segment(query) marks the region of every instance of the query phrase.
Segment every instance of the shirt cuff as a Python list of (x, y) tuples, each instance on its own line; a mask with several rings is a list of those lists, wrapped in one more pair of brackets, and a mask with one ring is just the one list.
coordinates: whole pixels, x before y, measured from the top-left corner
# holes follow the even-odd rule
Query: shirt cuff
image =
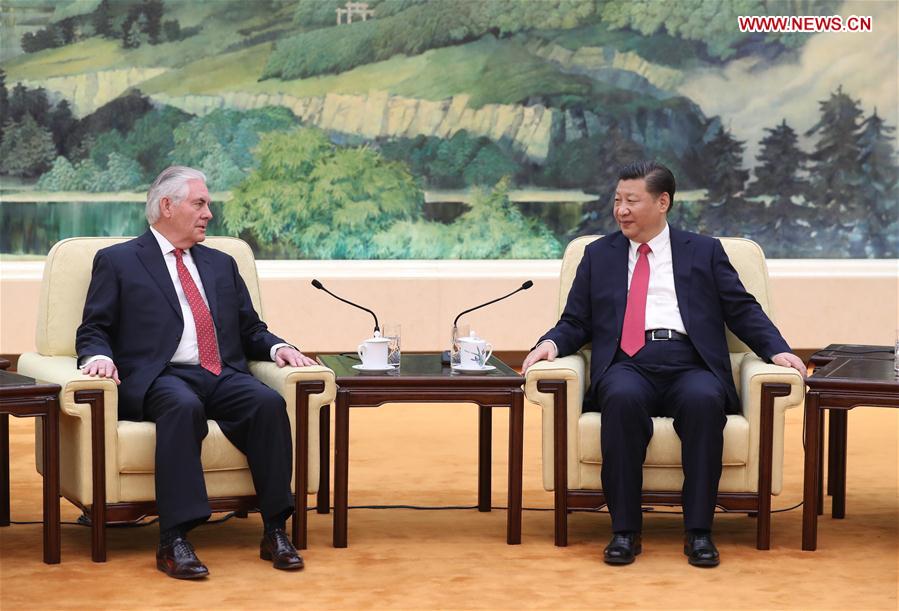
[(296, 349), (296, 347), (290, 344), (286, 343), (278, 343), (273, 346), (270, 351), (270, 359), (273, 361), (277, 360), (275, 358), (276, 353), (280, 348), (285, 347), (290, 347)]
[(112, 362), (112, 358), (105, 355), (95, 355), (88, 358), (84, 361), (85, 362), (78, 367), (81, 371), (91, 363), (100, 360), (104, 360)]

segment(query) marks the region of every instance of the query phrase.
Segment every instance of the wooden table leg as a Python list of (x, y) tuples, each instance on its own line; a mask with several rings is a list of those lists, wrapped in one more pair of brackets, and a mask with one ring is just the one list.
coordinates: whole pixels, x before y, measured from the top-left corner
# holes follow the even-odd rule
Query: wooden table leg
[(479, 406), (479, 424), (478, 475), (478, 511), (483, 512), (490, 512), (492, 497), (491, 491), (492, 463), (492, 406)]
[(512, 392), (510, 411), (509, 436), (508, 508), (507, 523), (507, 544), (521, 544), (522, 490), (523, 448), (523, 412), (524, 406), (522, 389), (517, 389)]
[(320, 442), (320, 479), (317, 500), (317, 513), (322, 514), (329, 514), (330, 508), (330, 406), (321, 407), (319, 424), (320, 430), (319, 434)]
[[(831, 409), (828, 417), (827, 434), (827, 496), (833, 496), (833, 480), (834, 468), (833, 463), (835, 456), (834, 451), (836, 444), (834, 437), (839, 427), (836, 421), (839, 417), (836, 410)], [(821, 453), (825, 450), (822, 444)]]
[(9, 415), (5, 413), (0, 414), (0, 527), (9, 526), (10, 522), (10, 499), (9, 458)]
[(847, 436), (848, 412), (844, 410), (831, 410), (831, 423), (836, 425), (834, 435), (834, 446), (831, 452), (833, 459), (832, 473), (828, 476), (828, 481), (833, 481), (832, 494), (832, 519), (843, 519), (845, 515), (846, 464), (847, 458)]
[(817, 392), (810, 392), (806, 394), (805, 405), (805, 417), (806, 421), (805, 442), (803, 513), (802, 550), (814, 551), (817, 545), (818, 485), (818, 479), (820, 462), (819, 447), (821, 441), (820, 428), (821, 415), (819, 409), (819, 397)]
[[(816, 493), (817, 497), (817, 515), (823, 515), (824, 499), (824, 495), (823, 491), (824, 485), (824, 437), (825, 419), (823, 414), (819, 416), (817, 426), (818, 432), (817, 437), (818, 441), (817, 450), (817, 489)], [(806, 426), (809, 425), (807, 420)]]
[(335, 418), (334, 488), (333, 546), (337, 548), (347, 548), (348, 477), (349, 423), (349, 392), (345, 390), (338, 390), (337, 394)]
[(58, 399), (48, 400), (48, 415), (43, 418), (43, 449), (44, 467), (43, 480), (44, 562), (50, 564), (60, 563), (61, 534), (60, 529), (60, 511), (59, 450), (58, 413)]

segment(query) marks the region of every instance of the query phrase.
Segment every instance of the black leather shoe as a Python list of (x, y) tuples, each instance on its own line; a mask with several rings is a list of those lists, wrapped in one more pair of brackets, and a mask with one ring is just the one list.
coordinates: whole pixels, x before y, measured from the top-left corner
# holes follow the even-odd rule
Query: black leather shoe
[(284, 530), (280, 529), (275, 529), (264, 534), (260, 544), (260, 559), (272, 561), (274, 568), (284, 570), (298, 570), (303, 568), (304, 564), (303, 560), (289, 539)]
[(642, 552), (641, 537), (639, 533), (614, 533), (609, 543), (604, 550), (604, 560), (607, 564), (618, 565), (623, 565), (633, 563), (636, 556)]
[(720, 562), (719, 553), (715, 545), (712, 540), (710, 533), (697, 534), (688, 532), (685, 536), (684, 552), (688, 557), (689, 564), (700, 567), (714, 567), (718, 566)]
[(208, 569), (196, 556), (193, 545), (184, 538), (178, 537), (167, 545), (160, 545), (157, 550), (157, 568), (171, 577), (178, 579), (198, 579), (206, 577), (209, 573)]

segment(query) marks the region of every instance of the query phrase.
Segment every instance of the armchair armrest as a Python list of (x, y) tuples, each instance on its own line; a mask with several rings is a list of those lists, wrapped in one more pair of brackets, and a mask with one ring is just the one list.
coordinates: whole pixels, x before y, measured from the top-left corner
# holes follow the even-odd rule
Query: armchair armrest
[(47, 356), (36, 353), (23, 353), (20, 358), (17, 367), (18, 372), (37, 379), (61, 385), (60, 406), (63, 413), (70, 416), (81, 418), (90, 415), (84, 404), (75, 404), (74, 399), (74, 392), (84, 390), (100, 390), (104, 392), (104, 401), (107, 414), (112, 413), (112, 423), (117, 422), (117, 385), (109, 378), (92, 377), (84, 374), (78, 369), (76, 357), (66, 356)]
[(278, 367), (276, 363), (267, 361), (250, 361), (249, 366), (251, 374), (271, 388), (282, 394), (288, 404), (289, 410), (294, 403), (295, 397), (296, 383), (303, 381), (320, 381), (324, 383), (325, 387), (323, 392), (316, 394), (310, 395), (310, 416), (313, 416), (313, 406), (317, 412), (320, 407), (331, 403), (336, 396), (336, 383), (333, 371), (323, 366), (317, 365), (306, 367)]
[(554, 394), (546, 392), (541, 392), (537, 385), (542, 381), (563, 381), (565, 385), (565, 396), (567, 412), (567, 479), (569, 488), (574, 489), (579, 488), (579, 470), (577, 466), (578, 455), (577, 440), (578, 421), (581, 415), (586, 376), (587, 361), (582, 355), (576, 354), (549, 361), (541, 361), (532, 366), (525, 375), (525, 397), (542, 407), (543, 419), (542, 450), (543, 448), (543, 477), (545, 490), (553, 490), (554, 484)]
[(743, 415), (750, 420), (758, 418), (758, 411), (760, 404), (761, 388), (763, 384), (786, 384), (790, 386), (790, 394), (774, 400), (775, 416), (782, 416), (785, 410), (803, 403), (805, 392), (805, 384), (801, 375), (793, 368), (766, 363), (755, 354), (749, 353), (744, 356), (740, 369), (740, 380), (741, 400), (743, 408)]

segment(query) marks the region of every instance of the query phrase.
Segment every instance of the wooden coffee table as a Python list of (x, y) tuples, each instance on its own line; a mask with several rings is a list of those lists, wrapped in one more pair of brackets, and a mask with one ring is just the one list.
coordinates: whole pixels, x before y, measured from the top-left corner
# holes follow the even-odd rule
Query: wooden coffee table
[(845, 509), (846, 441), (846, 412), (857, 406), (867, 406), (899, 408), (899, 380), (894, 371), (893, 359), (872, 358), (860, 354), (848, 356), (837, 356), (815, 371), (806, 381), (808, 388), (805, 405), (805, 457), (802, 549), (811, 551), (817, 548), (817, 517), (822, 509), (821, 479), (822, 475), (823, 411), (839, 412), (840, 416), (831, 418), (831, 453), (829, 479), (832, 480), (833, 514), (835, 518), (843, 517)]
[[(351, 368), (360, 362), (354, 355), (319, 355), (318, 361), (335, 372), (337, 391), (335, 421), (333, 546), (347, 547), (348, 472), (350, 407), (376, 407), (386, 403), (412, 402), (417, 403), (476, 403), (479, 407), (478, 511), (490, 511), (491, 497), (492, 407), (510, 407), (507, 536), (507, 544), (519, 544), (521, 539), (523, 425), (523, 390), (524, 378), (497, 358), (492, 356), (488, 364), (497, 368), (489, 373), (476, 375), (454, 373), (447, 365), (441, 365), (440, 354), (404, 354), (402, 358), (400, 370), (381, 374), (364, 373)], [(322, 512), (322, 487), (328, 486), (324, 468), (319, 494), (319, 511)], [(321, 441), (326, 446), (328, 437), (324, 436)], [(324, 500), (328, 496), (325, 487)]]
[(45, 563), (55, 564), (60, 562), (60, 532), (58, 398), (61, 387), (55, 384), (42, 383), (32, 378), (0, 369), (0, 526), (8, 526), (10, 521), (9, 460), (9, 436), (8, 415), (19, 417), (34, 417), (43, 419), (42, 434), (43, 470), (43, 558)]

